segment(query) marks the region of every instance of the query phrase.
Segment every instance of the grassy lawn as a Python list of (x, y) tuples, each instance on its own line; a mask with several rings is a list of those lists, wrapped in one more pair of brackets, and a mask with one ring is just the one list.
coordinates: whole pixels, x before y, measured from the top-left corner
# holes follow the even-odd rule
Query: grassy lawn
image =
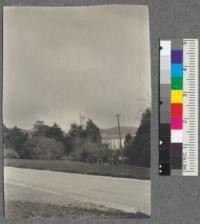
[(139, 212), (135, 213), (128, 213), (121, 211), (112, 209), (102, 210), (104, 209), (100, 210), (94, 208), (88, 209), (90, 208), (82, 208), (70, 206), (66, 207), (67, 206), (61, 206), (46, 204), (33, 203), (29, 202), (13, 201), (9, 201), (6, 205), (6, 217), (27, 218), (41, 218), (39, 217), (48, 218), (58, 218), (75, 219), (96, 218), (148, 218), (149, 216), (145, 214)]
[(56, 160), (56, 161), (39, 160), (35, 160), (13, 159), (5, 159), (5, 165), (14, 167), (23, 168), (46, 170), (65, 172), (69, 172), (76, 173), (106, 176), (119, 177), (129, 178), (142, 179), (150, 179), (150, 168), (132, 166), (124, 164), (125, 165), (101, 165), (93, 164), (82, 162), (77, 162)]

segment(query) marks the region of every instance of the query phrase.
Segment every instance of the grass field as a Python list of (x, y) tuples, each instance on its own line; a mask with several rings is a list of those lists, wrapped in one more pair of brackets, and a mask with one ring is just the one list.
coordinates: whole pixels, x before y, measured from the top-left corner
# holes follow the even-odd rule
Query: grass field
[(10, 218), (12, 217), (19, 218), (17, 217), (26, 218), (41, 218), (39, 217), (48, 218), (57, 218), (76, 219), (97, 218), (148, 218), (149, 216), (145, 214), (139, 212), (135, 213), (128, 213), (117, 210), (112, 209), (104, 210), (105, 209), (100, 210), (93, 208), (94, 209), (75, 207), (71, 206), (65, 207), (67, 206), (61, 206), (46, 204), (41, 204), (28, 202), (14, 201), (10, 201), (6, 203), (6, 217)]
[(47, 170), (65, 172), (79, 173), (84, 174), (99, 175), (103, 176), (120, 177), (128, 178), (143, 179), (150, 179), (150, 168), (132, 166), (124, 164), (118, 165), (100, 165), (81, 162), (63, 161), (59, 160), (53, 161), (39, 160), (35, 160), (13, 159), (5, 159), (4, 164), (7, 166), (22, 168), (36, 169), (43, 170)]

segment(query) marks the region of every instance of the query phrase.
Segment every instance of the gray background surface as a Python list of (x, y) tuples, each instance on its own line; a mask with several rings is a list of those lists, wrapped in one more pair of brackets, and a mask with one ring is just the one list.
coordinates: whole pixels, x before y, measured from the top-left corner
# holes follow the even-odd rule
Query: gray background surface
[[(117, 219), (80, 220), (73, 221), (59, 220), (18, 220), (5, 220), (1, 219), (0, 223), (46, 223), (68, 223), (73, 224), (77, 223), (88, 224), (92, 223), (96, 224), (105, 223), (111, 223), (148, 224), (200, 224), (200, 177), (176, 177), (178, 176), (162, 177), (158, 176), (158, 90), (159, 60), (159, 38), (172, 38), (195, 37), (200, 38), (200, 0), (123, 0), (50, 0), (8, 0), (6, 1), (1, 1), (0, 18), (1, 44), (0, 69), (1, 67), (0, 78), (0, 91), (2, 96), (2, 80), (3, 76), (2, 71), (2, 18), (3, 15), (2, 10), (2, 5), (55, 5), (59, 6), (66, 5), (87, 5), (110, 4), (149, 4), (150, 26), (151, 49), (152, 95), (152, 128), (151, 161), (152, 167), (151, 171), (152, 189), (152, 213), (151, 218), (141, 219)], [(2, 150), (0, 150), (0, 159), (1, 163), (0, 178), (0, 215), (3, 216), (3, 203), (2, 160)], [(2, 115), (0, 118), (1, 125), (0, 134), (0, 142), (2, 147)]]

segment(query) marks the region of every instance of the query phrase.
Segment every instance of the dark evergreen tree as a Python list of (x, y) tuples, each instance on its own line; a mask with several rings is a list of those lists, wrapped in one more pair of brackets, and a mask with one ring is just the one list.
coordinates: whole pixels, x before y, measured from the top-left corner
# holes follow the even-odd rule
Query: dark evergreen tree
[(54, 122), (53, 126), (49, 127), (46, 127), (46, 130), (45, 137), (52, 138), (58, 141), (59, 141), (63, 142), (64, 140), (64, 134), (61, 128), (55, 123)]
[(129, 133), (128, 133), (125, 138), (124, 143), (125, 148), (126, 147), (132, 143), (133, 139), (132, 135)]
[(150, 132), (151, 134), (150, 127), (150, 109), (147, 109), (142, 116), (141, 122), (139, 127), (137, 131), (133, 141), (132, 140), (132, 144), (129, 144), (127, 150), (127, 155), (130, 163), (134, 165), (141, 166), (150, 167)]
[(19, 155), (21, 157), (23, 153), (23, 147), (25, 143), (28, 139), (28, 134), (23, 131), (17, 127), (15, 126), (14, 128), (10, 129), (5, 129), (4, 133), (4, 143), (6, 148), (10, 148), (15, 150)]
[(45, 137), (46, 135), (46, 131), (48, 127), (47, 124), (46, 126), (44, 121), (37, 120), (39, 121), (36, 121), (34, 125), (33, 126), (34, 135), (37, 136), (41, 136)]
[(93, 122), (90, 118), (87, 122), (85, 130), (85, 136), (86, 138), (91, 140), (93, 142), (100, 144), (102, 140), (100, 130)]
[(75, 123), (72, 123), (68, 132), (68, 134), (69, 138), (73, 139), (77, 138), (85, 136), (84, 135), (84, 131), (82, 126)]

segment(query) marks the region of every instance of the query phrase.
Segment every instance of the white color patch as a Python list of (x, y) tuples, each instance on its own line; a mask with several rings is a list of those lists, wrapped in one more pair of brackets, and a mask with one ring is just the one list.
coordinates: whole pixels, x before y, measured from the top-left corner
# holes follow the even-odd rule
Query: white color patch
[(181, 130), (171, 130), (171, 143), (182, 143), (183, 141), (183, 131)]
[(161, 48), (162, 48), (160, 52), (160, 55), (163, 56), (170, 56), (171, 54), (171, 40), (161, 40), (160, 43)]

